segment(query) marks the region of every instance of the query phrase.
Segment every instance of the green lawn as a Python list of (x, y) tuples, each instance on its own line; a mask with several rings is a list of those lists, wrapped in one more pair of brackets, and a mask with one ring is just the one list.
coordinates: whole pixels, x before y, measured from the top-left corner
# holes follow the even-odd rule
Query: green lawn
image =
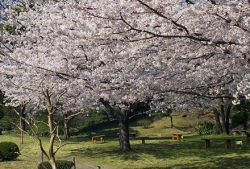
[[(228, 149), (224, 149), (224, 139), (228, 137), (233, 138), (233, 136), (226, 136), (221, 135), (217, 136), (209, 136), (212, 140), (212, 147), (209, 149), (204, 149), (203, 141), (201, 139), (205, 137), (193, 136), (185, 137), (183, 142), (175, 141), (168, 138), (158, 137), (160, 138), (155, 137), (150, 140), (146, 140), (146, 145), (142, 145), (139, 140), (132, 140), (131, 142), (133, 151), (122, 154), (118, 149), (118, 143), (117, 139), (108, 138), (106, 143), (93, 145), (89, 140), (79, 138), (67, 141), (68, 145), (61, 149), (61, 150), (57, 156), (58, 159), (71, 159), (75, 156), (77, 163), (77, 169), (92, 169), (100, 165), (102, 169), (162, 169), (169, 168), (177, 169), (179, 168), (184, 169), (201, 168), (208, 169), (206, 168), (222, 169), (227, 168), (236, 169), (249, 169), (250, 163), (250, 143), (244, 142), (243, 148), (235, 147)], [(19, 143), (19, 138), (12, 136), (0, 136), (0, 141), (12, 141), (18, 143), (22, 155), (18, 159), (17, 161), (5, 162), (0, 162), (0, 169), (36, 169), (37, 164), (40, 162), (40, 154), (37, 146), (37, 142), (27, 135), (25, 138), (25, 144), (21, 145)], [(236, 140), (245, 140), (245, 138), (237, 137)], [(45, 137), (44, 141), (47, 145), (47, 140)]]

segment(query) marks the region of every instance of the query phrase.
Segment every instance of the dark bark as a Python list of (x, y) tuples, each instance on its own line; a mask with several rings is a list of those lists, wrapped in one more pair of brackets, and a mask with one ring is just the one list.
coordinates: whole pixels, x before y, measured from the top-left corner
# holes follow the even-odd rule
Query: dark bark
[(220, 97), (219, 100), (219, 111), (215, 107), (214, 111), (216, 122), (216, 123), (218, 130), (219, 133), (230, 134), (230, 115), (232, 107), (232, 99), (231, 101), (230, 96), (226, 97)]
[(230, 133), (230, 118), (231, 106), (232, 108), (231, 104), (229, 105), (228, 105), (226, 110), (225, 113), (226, 113), (225, 116), (225, 133), (228, 134)]
[(227, 134), (226, 131), (226, 117), (225, 112), (224, 99), (222, 98), (220, 98), (220, 110), (222, 125), (223, 133), (226, 134)]
[(214, 109), (213, 111), (215, 116), (216, 124), (216, 133), (218, 134), (223, 133), (223, 129), (220, 121), (220, 115), (217, 109)]
[(114, 116), (118, 121), (119, 125), (119, 137), (120, 149), (123, 151), (127, 151), (131, 150), (130, 142), (129, 137), (129, 111), (122, 111), (120, 108), (116, 107), (112, 107), (109, 103), (109, 102), (101, 98), (100, 101), (104, 106), (106, 108), (107, 112)]
[(19, 125), (20, 131), (21, 144), (25, 143), (24, 142), (23, 137), (24, 133), (26, 130), (26, 124), (25, 120), (26, 116), (25, 109), (26, 109), (26, 105), (23, 105), (19, 114), (20, 121), (19, 119), (20, 125), (19, 123), (20, 127)]
[(248, 129), (248, 121), (246, 120), (243, 125), (243, 129), (246, 130)]
[(120, 149), (123, 151), (127, 151), (131, 150), (131, 148), (129, 138), (129, 125), (128, 118), (124, 118), (126, 119), (119, 119), (119, 133)]
[(109, 113), (106, 111), (104, 111), (104, 113), (108, 121), (111, 122), (112, 121), (112, 117), (110, 117)]
[(72, 120), (79, 115), (83, 114), (81, 113), (83, 112), (78, 112), (74, 113), (70, 112), (66, 112), (68, 113), (63, 114), (63, 125), (64, 139), (68, 139), (70, 136), (70, 134), (69, 129), (71, 120)]
[(26, 125), (25, 121), (26, 115), (25, 111), (26, 107), (27, 106), (23, 105), (21, 110), (20, 113), (20, 126), (19, 126), (22, 131), (26, 131)]
[(69, 130), (69, 120), (65, 119), (64, 120), (64, 125), (63, 129), (64, 133), (64, 139), (68, 139), (70, 137)]
[[(56, 164), (54, 148), (54, 143), (56, 136), (55, 124), (54, 117), (55, 110), (52, 104), (51, 100), (51, 96), (48, 89), (46, 89), (43, 93), (46, 103), (46, 107), (48, 114), (48, 125), (50, 133), (49, 149), (49, 153), (47, 155), (49, 162), (52, 167), (52, 169), (56, 169)], [(39, 147), (42, 148), (41, 146)], [(39, 144), (41, 145), (41, 143)]]
[(170, 117), (171, 127), (172, 129), (174, 125), (173, 124), (173, 119), (172, 115), (168, 116)]

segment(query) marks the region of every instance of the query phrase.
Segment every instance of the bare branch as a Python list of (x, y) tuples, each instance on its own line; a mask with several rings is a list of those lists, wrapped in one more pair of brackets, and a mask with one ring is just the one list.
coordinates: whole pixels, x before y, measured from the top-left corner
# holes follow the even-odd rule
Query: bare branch
[(185, 31), (189, 36), (189, 32), (187, 28), (186, 26), (185, 28), (185, 26), (178, 23), (177, 22), (177, 21), (172, 20), (174, 19), (169, 18), (161, 13), (155, 9), (151, 7), (147, 4), (145, 3), (141, 0), (137, 0), (137, 1), (148, 9), (155, 13), (157, 15), (168, 20), (172, 22), (173, 24), (181, 29), (185, 30)]

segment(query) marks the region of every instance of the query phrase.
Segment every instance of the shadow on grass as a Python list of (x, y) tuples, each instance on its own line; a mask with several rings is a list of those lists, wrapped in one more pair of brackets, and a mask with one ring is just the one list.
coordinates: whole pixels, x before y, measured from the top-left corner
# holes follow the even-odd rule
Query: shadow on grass
[[(250, 163), (250, 158), (242, 157), (238, 157), (236, 158), (211, 158), (207, 163), (201, 162), (194, 162), (190, 164), (178, 164), (170, 166), (162, 167), (155, 166), (153, 167), (148, 167), (140, 168), (140, 169), (245, 169), (249, 169)], [(134, 169), (139, 169), (138, 167)], [(130, 169), (128, 168), (123, 168), (126, 169)]]
[(191, 130), (189, 129), (194, 127), (192, 125), (189, 125), (185, 126), (174, 126), (174, 128), (179, 130), (182, 131), (189, 131)]
[[(119, 129), (117, 128), (113, 128), (111, 129), (94, 130), (91, 130), (84, 133), (84, 135), (76, 136), (71, 136), (69, 140), (67, 140), (73, 142), (77, 142), (77, 143), (81, 141), (90, 141), (92, 137), (92, 136), (105, 135), (106, 139), (111, 141), (118, 140), (119, 135), (118, 137)], [(137, 135), (137, 131), (132, 128), (129, 128), (131, 134), (132, 133), (136, 133)], [(130, 139), (133, 140), (133, 138)]]
[(141, 169), (249, 169), (250, 163), (250, 158), (242, 157), (241, 158), (237, 157), (238, 158), (211, 158), (207, 163), (201, 162), (195, 162), (191, 164), (184, 164), (186, 165), (181, 164), (177, 164), (170, 167), (146, 167)]
[(3, 162), (8, 163), (19, 162), (26, 161), (22, 159), (17, 159), (19, 158), (12, 160), (6, 160), (0, 161), (0, 163)]
[[(118, 140), (116, 144), (109, 144), (109, 143), (98, 146), (91, 147), (78, 149), (74, 149), (70, 152), (72, 156), (87, 156), (90, 158), (103, 158), (108, 157), (112, 159), (127, 160), (137, 161), (138, 160), (144, 160), (140, 157), (144, 154), (153, 156), (159, 160), (167, 160), (186, 159), (200, 159), (198, 160), (190, 161), (178, 162), (178, 160), (176, 162), (173, 166), (167, 166), (164, 168), (169, 169), (171, 168), (178, 169), (178, 168), (183, 169), (203, 168), (205, 169), (209, 168), (214, 169), (226, 169), (231, 167), (232, 169), (236, 168), (245, 169), (249, 168), (250, 164), (250, 157), (242, 156), (242, 154), (249, 154), (250, 144), (244, 144), (244, 147), (241, 148), (237, 147), (233, 147), (230, 149), (224, 149), (224, 138), (216, 138), (212, 140), (211, 144), (211, 148), (207, 149), (204, 148), (204, 141), (199, 138), (195, 137), (184, 141), (184, 142), (175, 141), (158, 138), (156, 142), (152, 141), (146, 141), (146, 145), (139, 144), (135, 144), (136, 140), (132, 142), (132, 150), (128, 152), (121, 152), (118, 148)], [(165, 167), (154, 166), (156, 167), (147, 167), (143, 169), (162, 169)]]

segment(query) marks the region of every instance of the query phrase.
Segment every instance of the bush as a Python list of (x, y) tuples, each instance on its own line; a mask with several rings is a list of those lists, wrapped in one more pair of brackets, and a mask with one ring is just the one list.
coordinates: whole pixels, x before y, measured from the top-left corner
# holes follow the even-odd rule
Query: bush
[(195, 131), (200, 135), (205, 135), (212, 134), (214, 130), (214, 124), (212, 122), (208, 122), (204, 121), (206, 122), (198, 122), (197, 126), (195, 127)]
[(143, 119), (141, 120), (140, 120), (136, 123), (140, 126), (144, 126), (142, 127), (146, 129), (147, 127), (148, 129), (151, 123), (151, 120), (147, 119)]
[(20, 154), (18, 146), (15, 143), (11, 142), (0, 142), (0, 160), (15, 160)]
[(0, 151), (0, 162), (3, 161), (3, 156)]
[(85, 116), (84, 123), (84, 127), (93, 127), (101, 123), (106, 122), (106, 118), (104, 114), (104, 113), (92, 110), (86, 118)]
[(248, 121), (249, 115), (247, 112), (235, 112), (233, 116), (232, 117), (232, 126), (235, 127), (239, 125), (241, 125), (246, 126)]
[[(74, 165), (74, 163), (72, 161), (58, 160), (56, 162), (57, 169), (71, 169)], [(52, 168), (49, 162), (47, 160), (46, 162), (42, 162), (38, 165), (38, 169), (52, 169)]]

